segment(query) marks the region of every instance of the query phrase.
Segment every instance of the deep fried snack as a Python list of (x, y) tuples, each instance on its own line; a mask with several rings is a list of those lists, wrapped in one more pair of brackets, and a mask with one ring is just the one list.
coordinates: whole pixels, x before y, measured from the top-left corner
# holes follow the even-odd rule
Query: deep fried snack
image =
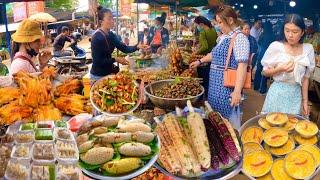
[(51, 120), (61, 120), (62, 118), (61, 112), (51, 104), (49, 105), (39, 106), (39, 108), (35, 109), (34, 109), (33, 113), (33, 117), (34, 121)]
[(22, 120), (31, 117), (32, 113), (32, 109), (31, 107), (19, 105), (18, 101), (15, 101), (1, 107), (0, 110), (0, 124), (5, 124), (9, 125), (18, 120)]
[(6, 87), (4, 88), (0, 88), (0, 105), (6, 104), (14, 100), (19, 98), (20, 94), (20, 92), (18, 88), (10, 87)]
[(41, 79), (45, 79), (54, 80), (57, 75), (57, 71), (55, 67), (51, 66), (46, 66), (43, 70), (39, 77)]
[(55, 92), (54, 90), (54, 95), (57, 96), (66, 95), (80, 92), (82, 88), (83, 88), (82, 83), (80, 80), (76, 79), (70, 79), (68, 80), (67, 80), (62, 84), (56, 87)]
[(76, 94), (72, 94), (70, 95), (63, 95), (57, 99), (55, 101), (55, 106), (61, 111), (69, 115), (77, 115), (81, 113), (85, 113), (86, 112), (91, 113), (92, 109), (91, 110), (91, 106), (86, 97)]

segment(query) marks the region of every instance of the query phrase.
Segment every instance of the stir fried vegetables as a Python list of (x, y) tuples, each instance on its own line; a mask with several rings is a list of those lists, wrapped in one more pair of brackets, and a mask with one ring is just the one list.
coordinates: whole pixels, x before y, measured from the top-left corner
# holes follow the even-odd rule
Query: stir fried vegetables
[(106, 78), (94, 85), (93, 90), (93, 100), (95, 104), (99, 106), (102, 111), (113, 113), (122, 113), (130, 111), (136, 104), (138, 100), (138, 88), (134, 81), (134, 78), (132, 74), (128, 72), (120, 72), (114, 76)]

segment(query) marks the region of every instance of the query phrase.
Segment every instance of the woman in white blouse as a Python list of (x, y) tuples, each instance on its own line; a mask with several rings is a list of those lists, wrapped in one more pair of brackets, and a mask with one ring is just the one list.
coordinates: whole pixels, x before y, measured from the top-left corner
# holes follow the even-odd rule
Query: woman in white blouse
[(305, 25), (302, 17), (296, 14), (291, 14), (286, 16), (283, 29), (282, 30), (282, 40), (273, 42), (267, 50), (262, 60), (263, 70), (263, 74), (268, 77), (272, 77), (274, 81), (269, 90), (262, 110), (263, 113), (274, 112), (279, 112), (293, 114), (301, 114), (301, 109), (303, 115), (309, 115), (310, 112), (308, 104), (308, 92), (309, 78), (315, 67), (315, 61), (314, 50), (311, 44), (302, 43), (305, 35)]

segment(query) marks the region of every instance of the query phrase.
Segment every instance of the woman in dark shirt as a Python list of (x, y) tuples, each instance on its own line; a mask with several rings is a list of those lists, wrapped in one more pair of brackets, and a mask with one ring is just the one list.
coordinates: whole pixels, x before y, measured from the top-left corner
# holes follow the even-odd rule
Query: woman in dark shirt
[(116, 48), (125, 53), (131, 53), (141, 48), (146, 48), (146, 45), (127, 46), (118, 39), (116, 34), (110, 31), (114, 26), (114, 22), (111, 10), (102, 7), (98, 7), (98, 18), (101, 25), (99, 29), (95, 33), (92, 38), (91, 43), (92, 54), (93, 62), (92, 67), (90, 73), (90, 78), (92, 83), (97, 80), (107, 75), (115, 73), (114, 63), (117, 62), (124, 65), (128, 65), (128, 61), (121, 57), (112, 58), (112, 51)]

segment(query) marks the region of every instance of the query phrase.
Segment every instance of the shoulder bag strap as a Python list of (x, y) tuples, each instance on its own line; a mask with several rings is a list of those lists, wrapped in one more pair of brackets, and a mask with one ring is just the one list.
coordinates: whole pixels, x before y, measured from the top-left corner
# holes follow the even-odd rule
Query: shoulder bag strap
[(13, 60), (18, 59), (18, 58), (29, 62), (36, 72), (38, 72), (38, 70), (35, 65), (32, 61), (32, 60), (26, 57), (21, 55), (16, 55), (18, 56), (15, 56)]
[(110, 51), (110, 46), (106, 36), (105, 32), (104, 32), (100, 29), (98, 29), (98, 33), (99, 31), (103, 36), (106, 42), (108, 50), (109, 50), (109, 53), (113, 53), (111, 52)]
[(234, 46), (234, 43), (236, 39), (237, 35), (237, 33), (236, 33), (232, 36), (231, 41), (229, 45), (227, 57), (225, 65), (225, 70), (227, 70), (229, 65), (231, 56), (232, 50)]

